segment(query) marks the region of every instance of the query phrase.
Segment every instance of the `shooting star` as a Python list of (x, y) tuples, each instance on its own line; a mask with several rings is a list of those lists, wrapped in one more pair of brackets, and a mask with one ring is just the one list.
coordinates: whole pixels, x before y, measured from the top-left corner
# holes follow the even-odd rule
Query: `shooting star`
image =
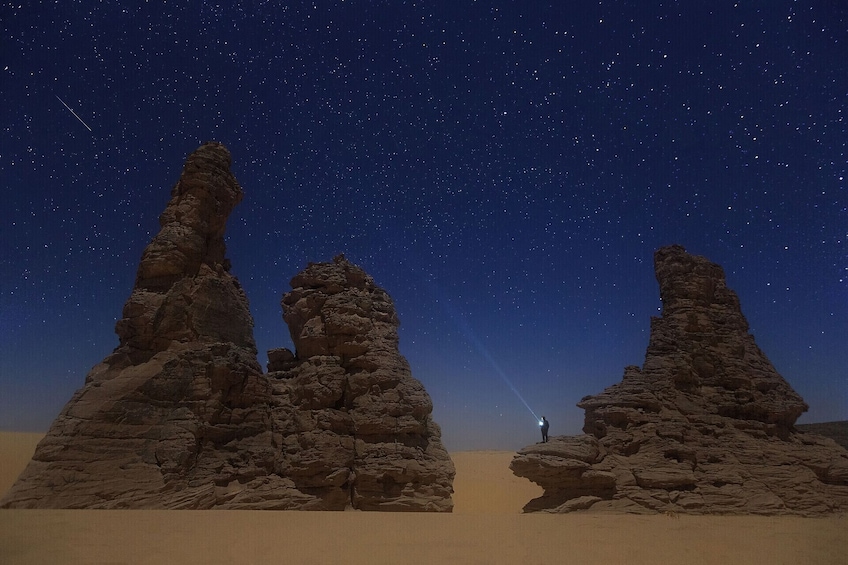
[(57, 94), (56, 97), (73, 115), (77, 119), (87, 128), (89, 132), (92, 132), (92, 128), (87, 125), (76, 113), (76, 112), (67, 105)]

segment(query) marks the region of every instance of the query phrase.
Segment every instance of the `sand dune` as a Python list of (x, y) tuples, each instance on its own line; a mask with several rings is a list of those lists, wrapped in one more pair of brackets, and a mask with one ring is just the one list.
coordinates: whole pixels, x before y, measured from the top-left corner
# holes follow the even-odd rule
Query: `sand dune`
[[(848, 555), (848, 519), (840, 516), (820, 519), (755, 517), (687, 517), (575, 514), (559, 516), (519, 514), (524, 503), (540, 493), (538, 487), (511, 474), (508, 467), (512, 452), (456, 452), (455, 511), (454, 515), (361, 513), (213, 511), (136, 511), (0, 510), (0, 564), (61, 563), (152, 563), (335, 563), (356, 564), (395, 563), (519, 563), (529, 565), (544, 563), (576, 563), (582, 565), (609, 563), (695, 563), (844, 564)], [(0, 492), (5, 492), (28, 461), (40, 435), (0, 433)]]

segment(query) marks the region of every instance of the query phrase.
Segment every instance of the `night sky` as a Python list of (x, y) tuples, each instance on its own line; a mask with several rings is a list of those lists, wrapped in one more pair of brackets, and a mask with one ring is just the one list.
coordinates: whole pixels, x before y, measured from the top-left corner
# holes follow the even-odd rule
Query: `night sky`
[(113, 327), (132, 288), (141, 252), (158, 230), (158, 220), (187, 155), (206, 140), (222, 141), (233, 154), (233, 170), (246, 194), (227, 224), (228, 257), (250, 300), (261, 364), (267, 349), (291, 345), (279, 304), (291, 278), (311, 261), (328, 261), (341, 251), (393, 296), (400, 319), (401, 350), (431, 395), (448, 449), (514, 449), (540, 439), (533, 413), (551, 420), (551, 435), (579, 433), (584, 415), (575, 402), (620, 380), (625, 366), (643, 364), (651, 316), (659, 315), (660, 302), (651, 258), (657, 248), (674, 242), (723, 266), (760, 348), (811, 406), (802, 423), (848, 418), (848, 5), (838, 0), (709, 2), (639, 1), (570, 2), (368, 1), (303, 2), (70, 2), (4, 2), (0, 10), (0, 127), (0, 429), (44, 432), (91, 368), (118, 345)]

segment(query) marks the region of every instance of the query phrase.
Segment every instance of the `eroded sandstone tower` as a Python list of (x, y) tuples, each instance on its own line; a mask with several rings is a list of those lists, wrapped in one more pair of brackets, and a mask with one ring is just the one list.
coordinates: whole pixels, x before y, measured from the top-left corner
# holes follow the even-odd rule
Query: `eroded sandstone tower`
[[(373, 510), (379, 509), (444, 511), (452, 508), (451, 498), (454, 467), (440, 440), (441, 432), (431, 415), (433, 402), (420, 382), (412, 377), (408, 363), (398, 350), (398, 319), (391, 298), (361, 269), (339, 255), (333, 262), (311, 264), (291, 281), (293, 290), (285, 295), (281, 305), (298, 355), (284, 349), (269, 351), (269, 379), (298, 416), (280, 423), (282, 448), (289, 455), (284, 472), (304, 491), (312, 492), (330, 504)], [(329, 466), (329, 473), (315, 471), (318, 465)]]
[[(89, 372), (84, 385), (64, 407), (18, 480), (0, 502), (0, 508), (150, 508), (339, 509), (451, 511), (453, 464), (440, 443), (438, 426), (430, 419), (431, 403), (419, 382), (395, 366), (402, 361), (394, 341), (374, 338), (365, 323), (345, 326), (346, 340), (359, 346), (359, 362), (350, 363), (355, 351), (341, 348), (314, 359), (306, 346), (307, 361), (293, 359), (292, 372), (265, 375), (258, 364), (247, 298), (229, 268), (223, 239), (227, 217), (244, 195), (230, 170), (231, 155), (221, 143), (206, 143), (189, 156), (160, 221), (161, 229), (144, 251), (132, 292), (116, 326), (120, 346)], [(370, 282), (369, 292), (387, 299), (364, 312), (354, 293), (341, 294), (329, 302), (326, 327), (332, 330), (335, 313), (360, 312), (367, 316), (397, 321), (389, 296)], [(326, 407), (320, 400), (331, 376), (320, 368), (335, 364), (346, 371), (346, 393)], [(373, 377), (364, 396), (356, 396), (370, 366)], [(309, 300), (309, 313), (321, 316), (322, 307)], [(349, 265), (362, 282), (371, 278)], [(332, 446), (326, 431), (335, 434)]]
[(681, 246), (668, 246), (655, 252), (655, 269), (663, 305), (662, 317), (651, 320), (651, 334), (643, 367), (627, 366), (622, 381), (596, 395), (584, 397), (577, 406), (585, 409), (584, 436), (554, 438), (551, 442), (523, 448), (510, 464), (514, 473), (536, 482), (546, 490), (543, 496), (529, 503), (525, 509), (564, 512), (583, 509), (655, 512), (793, 514), (811, 515), (848, 510), (848, 452), (828, 438), (795, 431), (794, 422), (808, 407), (756, 345), (741, 310), (737, 295), (726, 286), (723, 269), (703, 257), (690, 255)]

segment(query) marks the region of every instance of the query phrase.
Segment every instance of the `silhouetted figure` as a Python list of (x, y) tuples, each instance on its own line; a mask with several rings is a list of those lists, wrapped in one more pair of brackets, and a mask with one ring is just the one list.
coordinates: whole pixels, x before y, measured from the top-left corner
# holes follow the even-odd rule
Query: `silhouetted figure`
[(544, 416), (540, 422), (540, 427), (542, 435), (542, 441), (546, 443), (548, 440), (548, 432), (550, 424)]

